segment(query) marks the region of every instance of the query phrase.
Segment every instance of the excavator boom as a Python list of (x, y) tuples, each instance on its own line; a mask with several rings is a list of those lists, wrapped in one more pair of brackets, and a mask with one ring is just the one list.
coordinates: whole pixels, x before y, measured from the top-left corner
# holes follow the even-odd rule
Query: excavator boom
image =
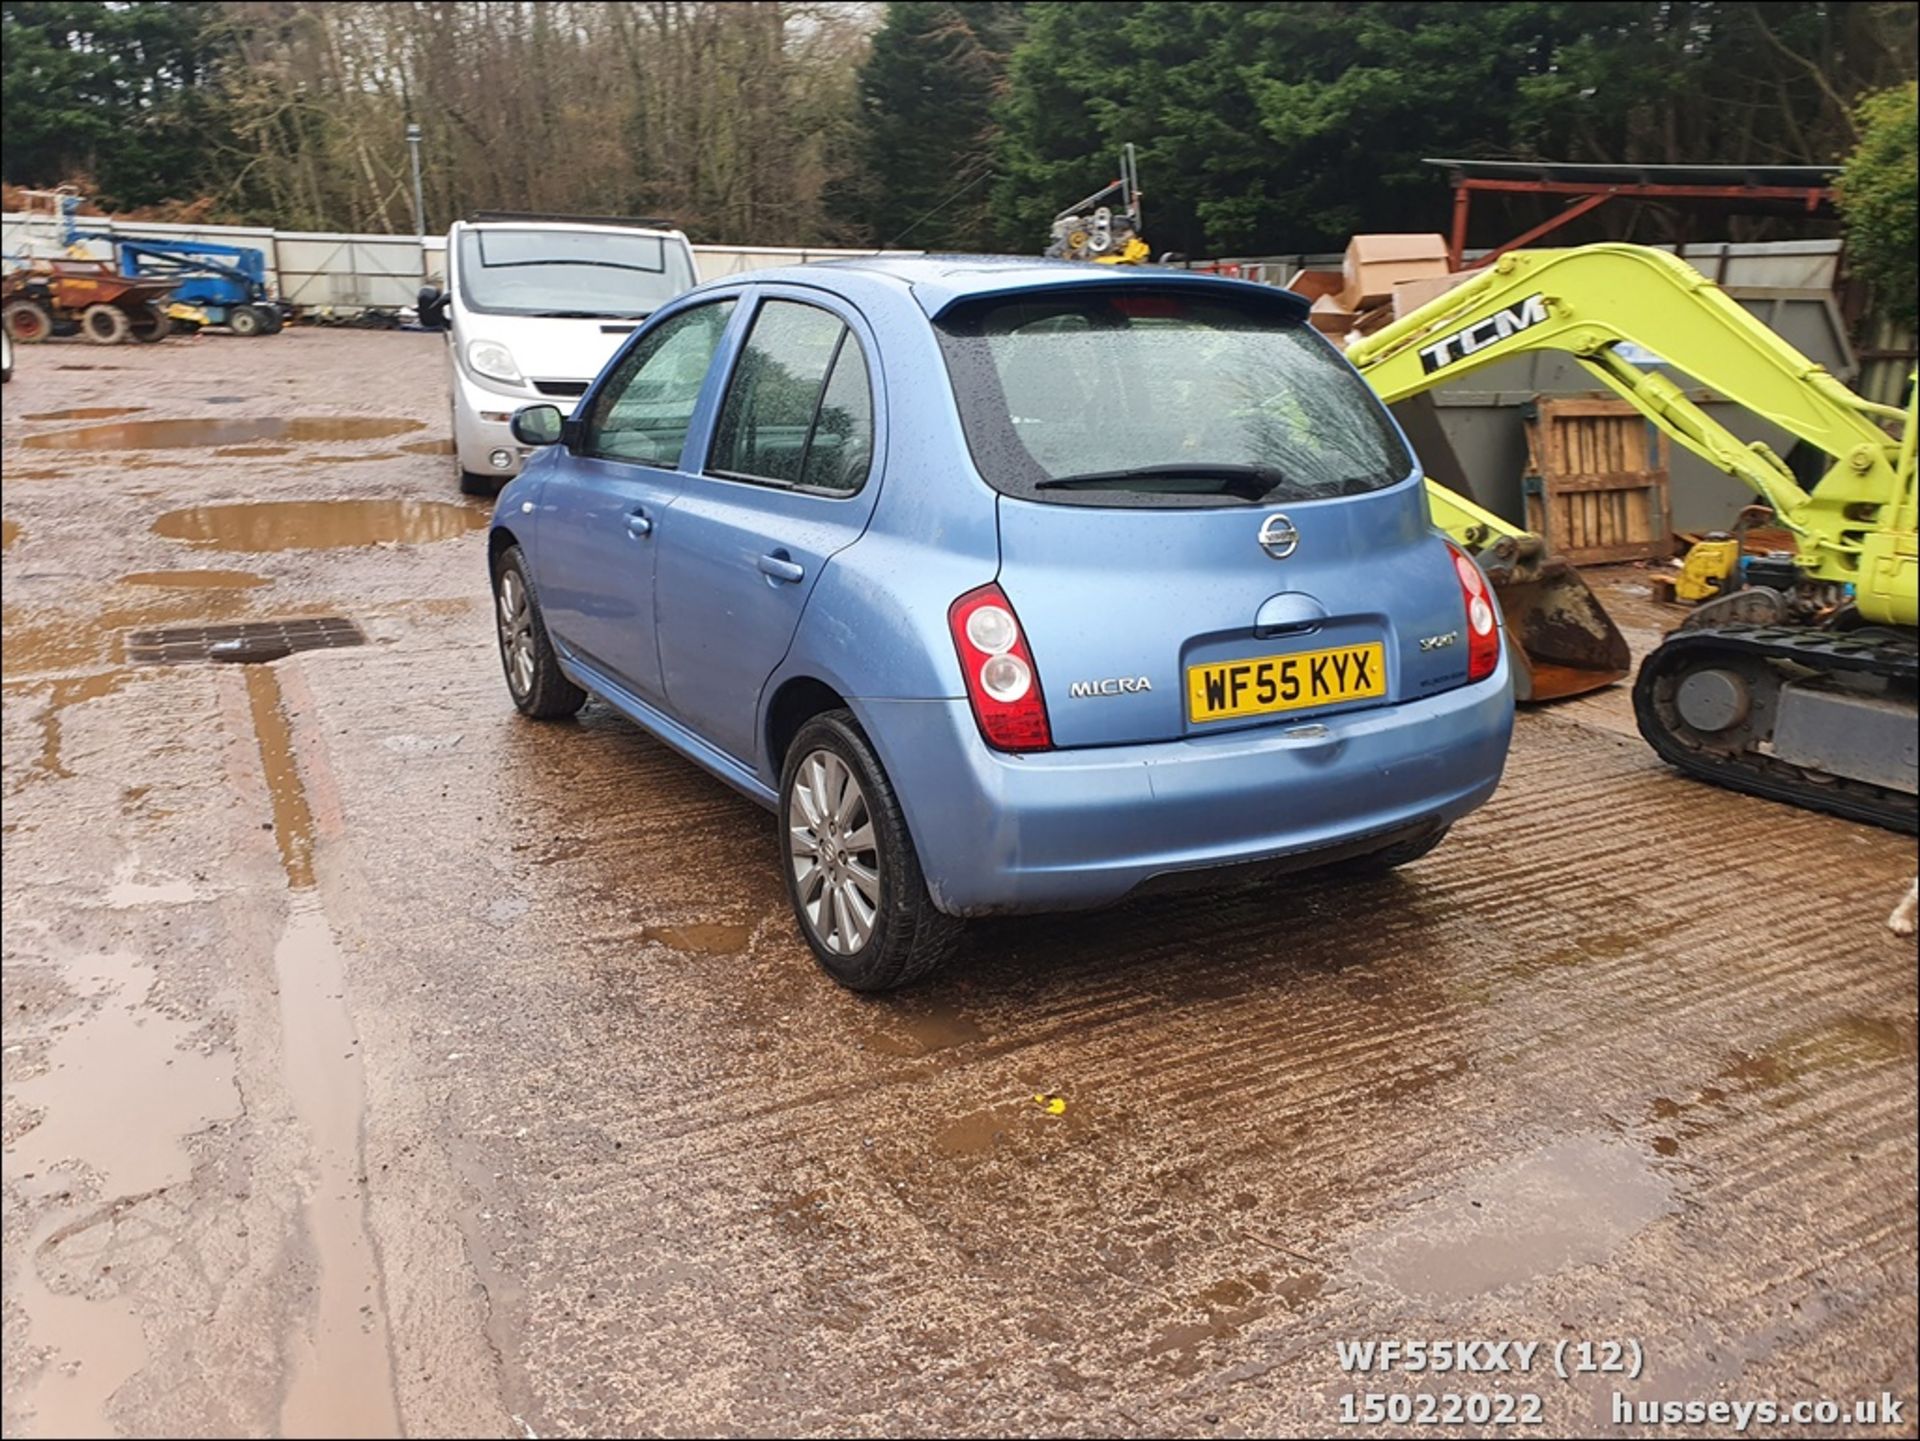
[[(1393, 403), (1499, 361), (1540, 349), (1564, 351), (1677, 442), (1762, 495), (1797, 541), (1799, 567), (1810, 579), (1854, 586), (1861, 616), (1885, 623), (1914, 626), (1920, 586), (1920, 557), (1916, 557), (1912, 404), (1905, 412), (1863, 400), (1783, 340), (1685, 262), (1663, 252), (1622, 243), (1509, 254), (1472, 278), (1353, 346), (1347, 354), (1384, 400)], [(1681, 382), (1629, 360), (1626, 348), (1655, 353), (1661, 362), (1824, 452), (1834, 463), (1812, 490), (1803, 489), (1783, 460), (1763, 443), (1746, 444), (1687, 396)], [(1902, 441), (1881, 428), (1886, 421), (1906, 423)]]

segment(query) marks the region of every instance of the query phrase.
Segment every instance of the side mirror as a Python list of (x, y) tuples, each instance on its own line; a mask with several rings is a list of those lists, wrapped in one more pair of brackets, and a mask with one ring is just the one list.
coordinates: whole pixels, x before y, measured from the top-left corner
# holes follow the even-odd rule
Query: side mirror
[(532, 446), (547, 446), (561, 442), (565, 421), (559, 409), (551, 404), (534, 404), (521, 407), (514, 412), (510, 426), (513, 437), (522, 444)]
[(416, 308), (420, 323), (426, 327), (436, 329), (447, 329), (445, 310), (448, 297), (439, 287), (430, 284), (420, 287), (416, 297)]

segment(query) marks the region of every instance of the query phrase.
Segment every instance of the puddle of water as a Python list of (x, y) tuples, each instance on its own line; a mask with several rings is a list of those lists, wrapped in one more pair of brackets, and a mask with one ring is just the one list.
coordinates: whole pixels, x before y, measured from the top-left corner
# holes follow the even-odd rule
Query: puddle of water
[(214, 451), (215, 457), (236, 458), (261, 458), (288, 455), (292, 453), (292, 448), (285, 446), (229, 446), (218, 448)]
[(888, 1030), (868, 1035), (864, 1041), (870, 1050), (889, 1056), (917, 1057), (986, 1038), (987, 1032), (973, 1021), (949, 1008), (937, 1006), (926, 1010), (903, 1009), (888, 1015)]
[(366, 1090), (353, 1024), (343, 995), (344, 967), (324, 912), (311, 892), (295, 892), (288, 924), (274, 955), (282, 1020), (283, 1063), (297, 1116), (308, 1133), (314, 1170), (303, 1208), (307, 1234), (318, 1263), (319, 1284), (308, 1324), (296, 1328), (292, 1372), (281, 1409), (281, 1435), (292, 1437), (396, 1436), (401, 1434), (388, 1347), (388, 1327), (378, 1266), (366, 1222), (361, 1134)]
[[(76, 1162), (101, 1180), (101, 1193), (84, 1204), (58, 1208), (36, 1229), (16, 1277), (31, 1346), (51, 1353), (22, 1396), (37, 1436), (111, 1435), (104, 1412), (114, 1393), (149, 1361), (141, 1325), (111, 1279), (117, 1203), (137, 1201), (189, 1178), (192, 1163), (182, 1139), (240, 1111), (231, 1055), (180, 1048), (192, 1026), (144, 1005), (158, 971), (139, 956), (123, 953), (88, 958), (62, 967), (63, 978), (90, 1006), (83, 1016), (56, 1029), (44, 1073), (16, 1084), (22, 1101), (45, 1112), (42, 1121), (7, 1150), (8, 1177), (50, 1195), (69, 1165)], [(62, 1276), (60, 1292), (50, 1286), (42, 1267)]]
[(679, 926), (648, 926), (642, 930), (642, 942), (655, 942), (683, 952), (722, 955), (737, 954), (745, 949), (751, 937), (753, 927), (743, 924), (717, 923), (693, 923)]
[(121, 584), (184, 590), (219, 590), (248, 589), (272, 584), (271, 580), (249, 572), (226, 570), (183, 570), (133, 573), (120, 577)]
[(450, 438), (440, 440), (422, 441), (401, 445), (400, 450), (408, 454), (427, 456), (449, 456), (455, 453), (455, 447)]
[(141, 596), (131, 604), (70, 621), (39, 624), (24, 623), (40, 616), (9, 608), (0, 614), (4, 624), (4, 660), (6, 680), (10, 683), (31, 675), (117, 666), (124, 662), (123, 631), (197, 621), (213, 622), (228, 620), (244, 612), (249, 602), (243, 591), (229, 588), (172, 589)]
[(1018, 1126), (1025, 1121), (1030, 1108), (1027, 1103), (1006, 1103), (964, 1116), (948, 1124), (933, 1136), (932, 1145), (941, 1154), (952, 1157), (967, 1157), (987, 1154), (1012, 1136)]
[(1583, 1136), (1557, 1142), (1530, 1156), (1470, 1175), (1447, 1193), (1420, 1204), (1382, 1232), (1363, 1241), (1354, 1254), (1355, 1269), (1376, 1276), (1405, 1295), (1438, 1300), (1463, 1300), (1608, 1259), (1637, 1232), (1675, 1208), (1670, 1183), (1633, 1148), (1607, 1137)]
[(82, 427), (28, 437), (22, 444), (30, 448), (85, 451), (202, 448), (268, 442), (311, 443), (384, 439), (425, 428), (423, 421), (381, 417), (252, 417), (248, 418), (193, 418), (135, 421)]
[(70, 473), (57, 467), (25, 468), (15, 466), (5, 469), (5, 480), (9, 483), (64, 479)]
[(424, 543), (451, 539), (488, 525), (487, 511), (449, 503), (382, 499), (360, 500), (263, 502), (197, 507), (164, 513), (152, 526), (155, 533), (168, 538), (205, 544), (214, 549), (256, 553), (290, 550), (317, 550), (373, 545), (387, 542)]
[(148, 408), (144, 406), (102, 406), (98, 407), (80, 407), (25, 414), (23, 418), (30, 421), (59, 421), (101, 419), (138, 412)]
[(312, 1312), (292, 1337), (293, 1366), (280, 1417), (281, 1434), (295, 1438), (400, 1435), (380, 1274), (366, 1220), (362, 1134), (365, 1111), (365, 1080), (353, 1023), (345, 998), (345, 966), (314, 888), (312, 819), (276, 674), (270, 665), (247, 670), (250, 709), (272, 806), (276, 839), (291, 895), (288, 923), (274, 954), (282, 1028), (283, 1071), (296, 1113), (309, 1138), (312, 1172), (302, 1208), (306, 1232), (317, 1260), (319, 1279)]
[(272, 807), (275, 839), (289, 884), (296, 890), (310, 889), (314, 883), (313, 860), (313, 821), (295, 759), (291, 731), (282, 705), (277, 676), (270, 666), (246, 667), (248, 697)]
[(36, 780), (72, 778), (74, 773), (66, 768), (61, 757), (63, 713), (70, 707), (113, 694), (130, 678), (130, 673), (122, 669), (81, 677), (53, 681), (39, 721), (42, 735), (42, 748), (31, 777)]
[(7, 519), (0, 522), (0, 549), (10, 549), (22, 533), (22, 529), (17, 522)]
[(200, 894), (190, 882), (182, 880), (165, 881), (157, 883), (140, 882), (133, 879), (137, 864), (130, 859), (116, 869), (116, 875), (106, 894), (106, 904), (112, 909), (125, 909), (154, 905), (186, 904), (200, 898)]
[(193, 1027), (144, 1004), (159, 975), (152, 963), (126, 952), (63, 965), (62, 979), (92, 1005), (82, 1017), (58, 1027), (48, 1054), (47, 1072), (17, 1085), (23, 1100), (46, 1111), (45, 1118), (8, 1148), (8, 1174), (35, 1177), (62, 1160), (78, 1160), (101, 1178), (102, 1200), (145, 1195), (186, 1179), (192, 1166), (180, 1138), (239, 1112), (231, 1055), (179, 1049)]

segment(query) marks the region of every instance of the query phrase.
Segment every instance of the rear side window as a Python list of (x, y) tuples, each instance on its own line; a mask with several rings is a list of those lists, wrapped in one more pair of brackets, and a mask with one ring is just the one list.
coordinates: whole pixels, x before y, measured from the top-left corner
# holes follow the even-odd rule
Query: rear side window
[(671, 317), (646, 332), (624, 357), (595, 400), (585, 425), (583, 452), (588, 455), (670, 468), (677, 466), (701, 388), (735, 303), (730, 299), (696, 306)]
[(1411, 474), (1413, 460), (1372, 391), (1312, 329), (1275, 305), (1103, 286), (1055, 295), (963, 306), (940, 318), (938, 331), (974, 460), (988, 482), (1008, 495), (1051, 502), (1125, 506), (1210, 506), (1306, 500), (1361, 493), (1395, 484)]
[(777, 299), (767, 301), (758, 313), (723, 403), (708, 464), (708, 472), (722, 477), (834, 494), (851, 494), (863, 486), (870, 467), (873, 439), (872, 397), (865, 360), (857, 338), (837, 316), (815, 306)]

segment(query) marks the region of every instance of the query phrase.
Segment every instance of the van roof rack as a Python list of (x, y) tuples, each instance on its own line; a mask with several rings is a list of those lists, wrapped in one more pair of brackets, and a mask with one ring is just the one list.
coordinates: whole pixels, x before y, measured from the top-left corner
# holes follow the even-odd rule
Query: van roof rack
[(496, 210), (477, 210), (467, 216), (469, 223), (518, 222), (602, 225), (635, 228), (678, 229), (674, 220), (658, 217), (624, 217)]

